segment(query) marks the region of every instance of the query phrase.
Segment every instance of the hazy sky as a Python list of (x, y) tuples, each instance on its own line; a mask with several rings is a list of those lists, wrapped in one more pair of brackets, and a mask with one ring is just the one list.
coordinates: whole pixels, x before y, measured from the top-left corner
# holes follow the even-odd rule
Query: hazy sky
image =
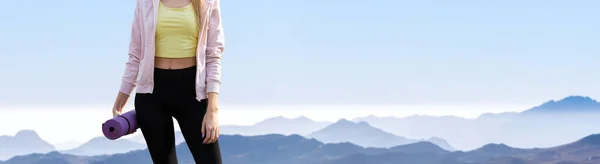
[[(361, 104), (412, 105), (435, 104), (521, 104), (536, 105), (550, 99), (557, 99), (570, 95), (582, 95), (600, 97), (600, 63), (600, 20), (600, 1), (592, 0), (564, 1), (554, 0), (516, 0), (494, 1), (462, 0), (451, 1), (435, 0), (418, 0), (409, 1), (387, 0), (366, 1), (362, 0), (297, 1), (263, 0), (241, 1), (222, 0), (222, 11), (226, 37), (226, 49), (224, 55), (221, 100), (223, 104), (239, 105), (248, 104), (273, 104), (284, 105), (307, 104)], [(35, 105), (111, 105), (117, 92), (126, 61), (130, 30), (135, 0), (83, 1), (79, 0), (25, 1), (6, 1), (0, 15), (2, 22), (0, 29), (0, 107)]]

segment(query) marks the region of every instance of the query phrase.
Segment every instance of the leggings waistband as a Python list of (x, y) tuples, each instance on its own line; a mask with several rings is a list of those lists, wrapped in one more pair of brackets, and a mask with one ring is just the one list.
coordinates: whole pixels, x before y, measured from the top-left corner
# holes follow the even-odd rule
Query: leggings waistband
[(154, 77), (155, 84), (155, 88), (162, 89), (182, 91), (188, 92), (189, 91), (193, 92), (195, 90), (195, 86), (196, 72), (197, 71), (196, 66), (180, 69), (167, 69), (155, 68)]
[(178, 69), (168, 69), (158, 68), (156, 67), (154, 68), (155, 72), (163, 73), (176, 72), (189, 72), (194, 71), (195, 73), (197, 66), (195, 65), (190, 67)]

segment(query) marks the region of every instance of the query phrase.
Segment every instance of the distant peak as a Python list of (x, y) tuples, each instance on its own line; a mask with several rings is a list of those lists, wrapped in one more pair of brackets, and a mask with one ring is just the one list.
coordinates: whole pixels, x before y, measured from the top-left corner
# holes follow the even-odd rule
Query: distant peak
[(266, 120), (283, 120), (288, 119), (283, 116), (276, 116), (274, 117), (269, 118)]
[(573, 96), (569, 96), (564, 98), (557, 101), (553, 100), (547, 102), (543, 104), (542, 105), (542, 106), (546, 105), (563, 104), (573, 104), (592, 103), (598, 103), (597, 101), (588, 96), (581, 96), (575, 95)]
[(423, 146), (436, 147), (440, 147), (431, 142), (427, 141), (419, 141), (414, 143), (408, 144), (409, 145), (414, 145)]
[(368, 124), (368, 123), (364, 121), (362, 121), (358, 122), (359, 125), (370, 126), (370, 124)]
[(338, 124), (353, 124), (355, 123), (344, 118), (343, 118), (339, 120), (335, 123)]
[(493, 144), (487, 144), (480, 148), (479, 150), (481, 150), (487, 152), (502, 152), (511, 151), (509, 150), (514, 149), (507, 145), (502, 143), (498, 144), (497, 144), (491, 143)]
[(292, 120), (301, 121), (313, 121), (311, 119), (305, 116), (300, 116), (295, 118)]
[(438, 137), (433, 136), (435, 137), (430, 137), (430, 138), (426, 140), (428, 141), (442, 141), (447, 142), (443, 139)]
[(597, 102), (597, 101), (588, 96), (584, 96), (574, 95), (573, 96), (569, 96), (564, 98), (558, 101), (576, 101), (580, 102), (582, 101)]
[(587, 96), (581, 96), (576, 95), (572, 96), (569, 96), (564, 98), (557, 101), (555, 100), (551, 100), (544, 103), (536, 107), (530, 109), (525, 112), (539, 112), (552, 111), (556, 112), (563, 111), (583, 111), (596, 110), (600, 110), (600, 102), (597, 101)]
[(288, 120), (288, 119), (282, 116), (274, 116), (276, 117), (271, 117), (257, 123), (258, 124), (260, 124), (272, 122), (283, 121)]
[(583, 138), (577, 141), (576, 143), (582, 144), (599, 145), (600, 145), (600, 134), (592, 134), (594, 135), (590, 135)]
[(501, 143), (489, 143), (491, 144), (487, 144), (482, 147), (483, 148), (509, 148), (509, 146), (505, 144)]
[(491, 113), (487, 112), (489, 113), (483, 113), (478, 116), (478, 118), (490, 118), (506, 116), (513, 116), (518, 114), (518, 112), (505, 112)]
[(88, 142), (101, 142), (108, 141), (108, 139), (104, 137), (95, 137), (89, 140), (91, 141)]
[(404, 149), (421, 150), (425, 149), (430, 150), (444, 150), (441, 147), (431, 142), (425, 141), (420, 141), (412, 143), (403, 145), (401, 145), (392, 147), (391, 149)]
[(314, 122), (316, 122), (305, 116), (301, 116), (293, 118), (289, 118), (282, 116), (274, 116), (276, 117), (271, 117), (259, 122), (253, 125), (269, 125), (288, 124), (309, 124)]
[(33, 130), (22, 130), (18, 132), (15, 135), (16, 138), (23, 138), (21, 137), (30, 138), (40, 138), (38, 134)]
[(353, 128), (373, 128), (371, 125), (364, 121), (356, 122), (351, 121), (346, 119), (341, 119), (336, 122), (330, 125), (329, 127), (336, 127)]

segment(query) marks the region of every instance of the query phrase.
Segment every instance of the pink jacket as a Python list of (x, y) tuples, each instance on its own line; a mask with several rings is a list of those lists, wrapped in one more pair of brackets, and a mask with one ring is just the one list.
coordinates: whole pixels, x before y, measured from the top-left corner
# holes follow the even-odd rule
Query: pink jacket
[[(137, 4), (133, 21), (129, 51), (129, 57), (122, 80), (120, 92), (130, 95), (135, 87), (137, 93), (152, 93), (154, 87), (153, 83), (155, 46), (156, 21), (158, 10), (159, 0), (137, 0)], [(196, 96), (198, 100), (206, 99), (208, 92), (219, 92), (221, 72), (221, 59), (224, 46), (224, 36), (221, 21), (220, 4), (220, 0), (204, 0), (205, 2), (201, 9), (203, 25), (200, 29), (197, 53)]]

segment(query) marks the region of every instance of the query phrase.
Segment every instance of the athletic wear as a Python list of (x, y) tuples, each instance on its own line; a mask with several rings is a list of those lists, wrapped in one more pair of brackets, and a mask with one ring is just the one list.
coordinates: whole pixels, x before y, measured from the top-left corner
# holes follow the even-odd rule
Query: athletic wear
[(171, 58), (184, 58), (195, 57), (198, 43), (198, 28), (194, 11), (194, 9), (191, 3), (185, 7), (177, 8), (171, 8), (166, 6), (161, 2), (159, 6), (156, 29), (156, 38), (155, 36), (156, 44), (156, 57)]
[[(131, 40), (129, 50), (129, 57), (123, 77), (120, 92), (130, 95), (135, 87), (137, 93), (152, 93), (154, 89), (154, 66), (157, 23), (158, 11), (161, 0), (137, 0), (137, 5), (133, 22), (131, 36)], [(198, 42), (196, 54), (197, 68), (195, 78), (195, 85), (196, 99), (200, 101), (207, 98), (207, 93), (212, 92), (218, 93), (221, 82), (221, 59), (224, 48), (224, 36), (221, 21), (220, 0), (204, 0), (201, 7), (201, 19), (203, 23), (199, 26)]]
[(153, 163), (158, 164), (176, 164), (177, 162), (175, 147), (175, 139), (173, 122), (172, 118), (176, 119), (186, 142), (197, 164), (222, 164), (220, 150), (218, 141), (211, 144), (203, 144), (203, 138), (201, 132), (203, 118), (207, 108), (207, 100), (197, 101), (194, 90), (195, 84), (196, 66), (184, 69), (170, 70), (155, 68), (154, 70), (155, 74), (154, 79), (155, 83), (153, 93), (137, 93), (134, 101), (138, 124), (147, 144)]

